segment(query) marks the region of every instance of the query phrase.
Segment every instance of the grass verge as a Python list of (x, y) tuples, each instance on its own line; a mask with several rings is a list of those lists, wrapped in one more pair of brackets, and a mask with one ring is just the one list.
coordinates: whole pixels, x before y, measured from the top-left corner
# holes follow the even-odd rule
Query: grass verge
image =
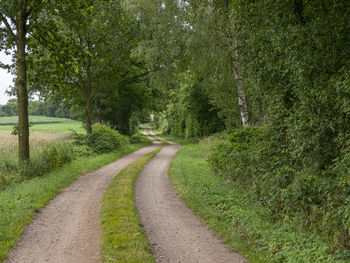
[(106, 190), (102, 203), (101, 216), (102, 238), (103, 242), (102, 249), (102, 262), (120, 262), (127, 263), (131, 262), (136, 263), (147, 263), (155, 262), (153, 257), (150, 252), (150, 247), (141, 227), (134, 201), (134, 183), (143, 168), (151, 158), (157, 154), (162, 148), (158, 149), (137, 160), (128, 166), (118, 174)]
[(77, 159), (60, 169), (46, 175), (32, 179), (6, 189), (0, 192), (0, 262), (7, 257), (8, 252), (17, 242), (26, 225), (31, 222), (33, 215), (57, 195), (65, 187), (69, 185), (80, 176), (88, 172), (92, 171), (142, 147), (149, 143), (139, 143), (141, 144), (124, 145), (115, 152), (87, 157)]
[(235, 185), (215, 175), (205, 158), (205, 149), (197, 144), (183, 146), (171, 164), (169, 172), (170, 180), (178, 194), (194, 212), (200, 216), (207, 226), (217, 232), (232, 250), (239, 252), (248, 258), (251, 263), (264, 262), (268, 263), (277, 262), (296, 262), (307, 263), (322, 262), (349, 262), (331, 249), (316, 233), (306, 232), (296, 223), (285, 222), (281, 220), (275, 220), (268, 210), (253, 200), (248, 194), (243, 192), (239, 185)]

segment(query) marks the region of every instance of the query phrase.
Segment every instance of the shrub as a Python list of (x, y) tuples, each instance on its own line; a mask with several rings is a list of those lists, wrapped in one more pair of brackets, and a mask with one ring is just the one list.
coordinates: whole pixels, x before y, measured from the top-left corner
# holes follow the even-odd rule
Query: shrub
[(273, 130), (262, 127), (245, 127), (234, 131), (228, 135), (225, 141), (216, 143), (209, 152), (208, 157), (209, 162), (219, 176), (224, 176), (228, 180), (238, 182), (257, 200), (269, 208), (276, 216), (281, 218), (294, 216), (302, 218), (300, 224), (306, 228), (315, 228), (333, 244), (341, 247), (350, 248), (350, 197), (350, 176), (349, 172), (350, 162), (350, 154), (345, 152), (342, 158), (334, 160), (332, 165), (321, 170), (319, 166), (309, 165), (308, 159), (301, 156), (295, 156), (293, 147), (275, 138)]
[(103, 123), (97, 123), (92, 125), (92, 132), (89, 136), (81, 135), (76, 133), (73, 135), (73, 139), (76, 144), (82, 146), (84, 145), (90, 147), (94, 152), (99, 153), (103, 153), (110, 152), (117, 149), (121, 146), (130, 143), (130, 141), (128, 137), (120, 134), (117, 130), (113, 129), (109, 124)]
[(43, 175), (53, 170), (57, 169), (61, 167), (65, 164), (71, 161), (77, 157), (74, 153), (74, 148), (73, 144), (68, 142), (58, 143), (53, 144), (43, 147), (43, 149), (32, 152), (31, 160), (20, 164), (19, 165), (16, 158), (1, 159), (0, 174), (0, 190), (5, 188), (13, 184), (19, 183), (22, 181)]

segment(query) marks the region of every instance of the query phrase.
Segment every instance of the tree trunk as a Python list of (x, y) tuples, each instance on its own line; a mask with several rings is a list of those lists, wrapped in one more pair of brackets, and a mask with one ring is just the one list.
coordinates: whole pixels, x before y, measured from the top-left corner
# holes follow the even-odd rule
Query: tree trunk
[(18, 124), (18, 131), (19, 153), (19, 161), (21, 162), (29, 160), (29, 132), (28, 109), (28, 96), (26, 78), (26, 28), (26, 19), (22, 16), (18, 22), (17, 35), (18, 36), (17, 41), (17, 76), (15, 84), (16, 85), (18, 105), (18, 115), (19, 119)]
[(92, 77), (91, 66), (92, 66), (90, 54), (88, 58), (87, 69), (87, 84), (85, 90), (86, 111), (86, 130), (88, 135), (92, 133), (92, 100), (91, 96), (92, 90)]
[(101, 123), (102, 121), (101, 110), (102, 112), (101, 105), (101, 104), (99, 100), (97, 98), (95, 101), (95, 122), (97, 123)]
[(247, 108), (246, 98), (245, 91), (243, 84), (243, 83), (239, 69), (239, 64), (237, 60), (237, 56), (233, 55), (233, 69), (235, 77), (236, 84), (238, 95), (238, 101), (241, 117), (243, 127), (244, 126), (248, 126), (249, 124), (249, 116)]

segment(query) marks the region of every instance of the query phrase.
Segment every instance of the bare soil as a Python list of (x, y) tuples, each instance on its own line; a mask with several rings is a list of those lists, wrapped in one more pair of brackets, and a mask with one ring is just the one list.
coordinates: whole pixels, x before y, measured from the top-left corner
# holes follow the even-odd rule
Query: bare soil
[(152, 247), (152, 251), (158, 263), (177, 263), (181, 262), (186, 263), (247, 263), (248, 261), (239, 254), (230, 252), (213, 233), (212, 231), (208, 230), (198, 217), (191, 212), (186, 206), (176, 195), (168, 179), (168, 168), (171, 161), (180, 147), (176, 145), (171, 145), (163, 148), (145, 167), (141, 173), (135, 184), (135, 201), (141, 221)]
[(101, 201), (106, 188), (113, 178), (125, 167), (140, 157), (154, 150), (158, 146), (150, 146), (141, 149), (93, 172), (82, 176), (47, 205), (35, 216), (31, 224), (29, 224), (22, 235), (18, 244), (11, 252), (5, 263), (40, 263), (44, 262), (61, 263), (90, 263), (101, 262), (100, 257), (101, 236), (100, 221), (100, 215)]

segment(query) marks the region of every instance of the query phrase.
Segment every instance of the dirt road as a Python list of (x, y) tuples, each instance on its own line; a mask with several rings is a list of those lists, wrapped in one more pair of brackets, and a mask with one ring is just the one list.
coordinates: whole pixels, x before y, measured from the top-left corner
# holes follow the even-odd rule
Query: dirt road
[(176, 144), (172, 142), (161, 137), (156, 135), (153, 131), (151, 127), (150, 131), (150, 135), (154, 136), (155, 138), (159, 140), (164, 141), (171, 145), (175, 145)]
[(40, 263), (44, 262), (59, 263), (85, 263), (100, 262), (100, 254), (99, 254), (101, 242), (100, 217), (100, 205), (105, 189), (114, 177), (125, 167), (140, 157), (154, 150), (157, 146), (150, 146), (141, 149), (93, 172), (83, 176), (70, 186), (64, 189), (63, 193), (59, 195), (47, 205), (35, 216), (33, 221), (25, 230), (18, 244), (11, 252), (5, 263)]
[(163, 148), (144, 168), (135, 184), (135, 199), (141, 221), (152, 246), (152, 251), (158, 263), (180, 263), (246, 263), (248, 261), (238, 254), (229, 252), (227, 248), (201, 223), (200, 219), (191, 212), (178, 198), (168, 180), (167, 174), (169, 165), (179, 148), (177, 145), (170, 145)]
[[(143, 132), (143, 135), (147, 137), (147, 138), (153, 142), (153, 144), (158, 145), (162, 145), (161, 143), (150, 136), (148, 135), (147, 131), (151, 131), (153, 130), (145, 128)], [(151, 133), (155, 134), (153, 132)]]
[[(159, 147), (160, 143), (148, 137), (153, 141), (154, 145), (143, 148), (93, 172), (81, 177), (42, 209), (34, 218), (31, 224), (26, 228), (18, 244), (11, 252), (5, 263), (41, 263), (45, 262), (58, 263), (90, 263), (101, 262), (100, 255), (101, 238), (100, 215), (101, 202), (105, 189), (114, 177), (124, 168), (135, 160)], [(152, 250), (157, 262), (178, 263), (239, 263), (248, 262), (238, 254), (230, 253), (227, 249), (176, 196), (168, 180), (167, 173), (169, 165), (180, 146), (174, 144), (165, 147), (146, 165), (135, 185), (135, 199), (141, 220), (152, 246)]]

